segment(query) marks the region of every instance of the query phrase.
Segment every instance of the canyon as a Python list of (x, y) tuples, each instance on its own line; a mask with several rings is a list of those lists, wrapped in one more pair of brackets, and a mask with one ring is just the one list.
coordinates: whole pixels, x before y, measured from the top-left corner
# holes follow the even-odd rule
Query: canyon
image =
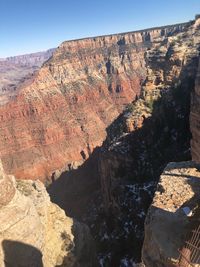
[(32, 78), (19, 85), (18, 93), (15, 99), (0, 107), (0, 125), (1, 129), (0, 140), (0, 155), (6, 172), (15, 174), (15, 178), (47, 180), (51, 181), (52, 175), (57, 177), (61, 171), (75, 168), (84, 162), (92, 152), (94, 148), (101, 145), (106, 136), (106, 128), (122, 111), (126, 105), (135, 99), (140, 93), (141, 84), (145, 78), (145, 62), (144, 55), (149, 47), (155, 47), (172, 35), (182, 31), (191, 23), (176, 25), (129, 33), (92, 38), (62, 43), (55, 51), (52, 56)]
[[(0, 167), (0, 186), (2, 194), (0, 198), (1, 225), (0, 236), (2, 243), (0, 250), (0, 261), (13, 260), (12, 245), (18, 249), (20, 256), (25, 249), (24, 244), (28, 244), (33, 256), (32, 261), (45, 266), (85, 266), (117, 267), (142, 266), (142, 260), (146, 267), (174, 266), (178, 263), (179, 250), (184, 244), (184, 235), (190, 222), (183, 209), (188, 206), (193, 212), (199, 200), (199, 115), (200, 33), (200, 19), (198, 15), (194, 20), (186, 23), (138, 31), (63, 42), (53, 53), (40, 69), (17, 84), (15, 96), (0, 103), (0, 156), (3, 166)], [(22, 222), (26, 231), (19, 235)], [(12, 220), (24, 218), (18, 221), (12, 229)], [(34, 238), (31, 230), (34, 225), (36, 230)], [(15, 240), (15, 244), (11, 244), (10, 239)], [(11, 228), (3, 229), (6, 224)], [(12, 218), (8, 225), (8, 216)], [(43, 183), (47, 186), (48, 195)]]
[[(190, 113), (190, 99), (195, 87), (195, 81), (198, 75), (200, 36), (199, 31), (199, 18), (182, 30), (169, 36), (146, 51), (145, 55), (146, 77), (141, 87), (140, 96), (126, 107), (122, 113), (106, 128), (107, 136), (103, 144), (96, 152), (98, 154), (96, 167), (93, 158), (89, 158), (81, 167), (70, 174), (64, 172), (59, 180), (51, 185), (49, 191), (53, 201), (59, 205), (73, 216), (83, 219), (89, 226), (97, 244), (100, 266), (131, 266), (141, 260), (141, 252), (144, 239), (144, 230), (146, 234), (144, 247), (151, 248), (150, 231), (144, 229), (144, 224), (148, 209), (151, 204), (154, 194), (157, 189), (157, 184), (164, 169), (169, 162), (183, 162), (191, 160), (191, 151), (190, 147), (191, 135), (190, 128), (194, 127)], [(143, 259), (152, 258), (152, 265), (149, 260), (145, 262), (146, 266), (170, 266), (168, 260), (163, 262), (162, 257), (167, 257), (159, 251), (160, 261), (154, 260), (153, 248), (149, 251), (143, 250)], [(146, 224), (148, 228), (153, 229), (152, 238), (152, 245), (157, 235), (157, 226)], [(101, 191), (96, 194), (92, 191), (98, 187), (96, 183), (101, 183)], [(162, 244), (169, 242), (163, 236), (163, 243), (158, 244), (158, 251), (163, 249)], [(85, 195), (91, 195), (91, 200), (88, 205)], [(188, 197), (193, 195), (193, 187), (188, 186), (190, 189)], [(178, 250), (182, 242), (178, 243), (175, 254), (178, 258)], [(190, 178), (190, 167), (184, 169)], [(181, 233), (184, 237), (184, 226)], [(81, 211), (86, 215), (80, 216)], [(166, 186), (166, 191), (171, 189)], [(86, 207), (90, 210), (87, 214)], [(195, 136), (192, 131), (193, 140)], [(177, 194), (175, 190), (175, 199)], [(78, 211), (75, 207), (79, 207)]]

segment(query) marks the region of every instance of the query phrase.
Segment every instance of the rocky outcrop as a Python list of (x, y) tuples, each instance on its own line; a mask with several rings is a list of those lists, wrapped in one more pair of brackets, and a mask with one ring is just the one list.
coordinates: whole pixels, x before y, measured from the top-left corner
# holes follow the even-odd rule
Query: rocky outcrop
[(17, 56), (0, 59), (0, 105), (4, 105), (5, 104), (15, 97), (18, 93), (18, 85), (24, 81), (26, 79), (30, 78), (33, 74), (36, 71), (40, 68), (43, 63), (51, 57), (54, 50), (55, 49), (51, 49), (44, 52), (41, 52)]
[(117, 117), (127, 103), (131, 102), (140, 92), (140, 86), (146, 75), (144, 54), (148, 49), (159, 46), (169, 38), (185, 31), (191, 23), (181, 24), (135, 32), (64, 42), (55, 52), (52, 57), (33, 78), (21, 86), (17, 98), (0, 108), (0, 123), (1, 127), (0, 142), (0, 154), (7, 173), (14, 173), (17, 178), (37, 178), (44, 180), (48, 178), (59, 169), (71, 169), (79, 165), (88, 157), (95, 147), (101, 145), (106, 136), (105, 128)]
[(74, 267), (91, 267), (95, 266), (95, 257), (93, 243), (87, 226), (65, 216), (64, 211), (51, 202), (44, 186), (40, 181), (27, 181), (21, 180), (16, 182), (13, 176), (9, 176), (5, 174), (0, 164), (0, 190), (1, 188), (0, 202), (0, 266), (8, 266), (12, 267), (16, 266), (49, 267), (59, 266)]
[(164, 267), (175, 266), (179, 258), (179, 249), (183, 248), (186, 236), (190, 228), (191, 222), (195, 213), (195, 210), (199, 204), (200, 190), (200, 178), (199, 165), (192, 162), (182, 162), (178, 163), (169, 163), (161, 175), (153, 201), (148, 212), (145, 225), (145, 238), (143, 248), (142, 256), (145, 266), (150, 267), (158, 267), (162, 266)]
[(1, 59), (0, 62), (9, 62), (13, 64), (13, 65), (30, 66), (30, 67), (35, 66), (41, 67), (42, 64), (50, 58), (55, 50), (54, 48), (41, 52), (39, 52), (28, 54), (20, 55), (18, 56), (8, 57), (4, 59)]

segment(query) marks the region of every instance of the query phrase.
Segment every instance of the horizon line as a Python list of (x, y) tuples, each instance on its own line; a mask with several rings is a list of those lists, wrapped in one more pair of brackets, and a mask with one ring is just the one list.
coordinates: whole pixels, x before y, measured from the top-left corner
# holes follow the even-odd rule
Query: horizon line
[(82, 37), (83, 38), (74, 38), (67, 40), (63, 41), (57, 46), (53, 48), (41, 49), (40, 51), (23, 53), (21, 54), (17, 54), (13, 56), (12, 55), (10, 56), (0, 58), (0, 62), (8, 60), (10, 58), (23, 56), (32, 55), (40, 53), (46, 52), (49, 50), (58, 48), (58, 47), (64, 43), (69, 42), (79, 41), (83, 40), (99, 38), (114, 36), (119, 35), (124, 35), (132, 33), (137, 33), (142, 32), (159, 29), (171, 27), (181, 25), (186, 25), (190, 23), (193, 23), (198, 15), (195, 15), (193, 19), (186, 22), (182, 22), (171, 24), (159, 26), (155, 26), (143, 29), (130, 31), (120, 32), (113, 33), (107, 34), (98, 35)]

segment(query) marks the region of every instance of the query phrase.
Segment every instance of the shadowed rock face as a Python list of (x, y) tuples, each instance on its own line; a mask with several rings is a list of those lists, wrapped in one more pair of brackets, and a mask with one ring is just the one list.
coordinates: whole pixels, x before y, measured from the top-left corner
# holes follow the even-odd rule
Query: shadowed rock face
[(199, 67), (196, 80), (195, 89), (193, 93), (192, 92), (191, 103), (190, 124), (191, 131), (192, 133), (191, 148), (192, 156), (193, 160), (199, 163), (200, 161), (200, 151), (199, 140), (200, 134), (199, 130), (200, 120), (199, 118), (200, 112), (199, 106), (200, 108), (200, 59), (199, 62)]
[(86, 159), (96, 146), (101, 145), (106, 136), (105, 129), (119, 114), (127, 103), (131, 102), (140, 92), (140, 86), (145, 77), (146, 71), (144, 55), (149, 48), (158, 46), (170, 36), (183, 31), (189, 24), (178, 25), (136, 32), (65, 42), (56, 50), (52, 57), (40, 70), (33, 78), (18, 87), (19, 92), (16, 99), (1, 107), (0, 108), (0, 154), (7, 173), (14, 173), (17, 178), (27, 178), (44, 180), (50, 177), (53, 172), (58, 169), (74, 168)]
[[(199, 163), (200, 161), (200, 150), (199, 141), (200, 133), (199, 129), (200, 121), (199, 117), (200, 111), (199, 107), (200, 105), (200, 57), (199, 59), (199, 65), (196, 77), (195, 88), (192, 93), (191, 96), (191, 103), (190, 122), (190, 127), (192, 135), (191, 144), (191, 149), (192, 159), (197, 162)], [(198, 15), (194, 26), (194, 27), (197, 32), (200, 32), (200, 19)], [(200, 48), (199, 51), (200, 53)]]

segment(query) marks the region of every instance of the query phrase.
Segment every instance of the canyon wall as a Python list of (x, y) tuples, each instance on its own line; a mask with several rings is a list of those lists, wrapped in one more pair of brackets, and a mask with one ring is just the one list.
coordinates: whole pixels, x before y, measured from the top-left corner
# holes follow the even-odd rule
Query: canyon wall
[(196, 82), (194, 91), (192, 92), (191, 101), (191, 105), (190, 122), (190, 126), (192, 134), (191, 145), (191, 149), (193, 161), (200, 162), (200, 146), (199, 141), (200, 133), (199, 128), (200, 130), (200, 121), (199, 117), (200, 113), (200, 58), (199, 60), (199, 67), (196, 79)]
[(130, 103), (140, 92), (141, 84), (146, 77), (145, 57), (144, 55), (149, 48), (156, 47), (178, 33), (190, 27), (191, 23), (181, 24), (135, 32), (64, 42), (54, 53), (51, 59), (45, 63), (38, 73), (19, 87), (16, 99), (0, 107), (0, 153), (6, 173), (15, 173), (16, 178), (47, 179), (58, 169), (72, 169), (82, 163), (91, 153), (95, 147), (101, 145), (106, 136), (105, 128), (120, 114), (126, 104)]
[[(198, 70), (196, 75), (195, 86), (195, 87), (191, 94), (191, 103), (190, 122), (190, 127), (192, 135), (191, 143), (191, 147), (192, 159), (197, 162), (199, 163), (200, 161), (200, 147), (199, 143), (200, 131), (199, 133), (200, 123), (199, 117), (200, 111), (199, 107), (200, 105), (200, 56), (199, 59), (199, 65)], [(198, 17), (197, 17), (194, 27), (196, 30), (196, 31), (200, 32), (200, 18)], [(200, 47), (199, 49), (199, 54), (200, 52)]]
[(0, 188), (1, 192), (0, 199), (0, 266), (22, 266), (53, 267), (57, 266), (76, 267), (92, 267), (96, 266), (94, 245), (88, 228), (87, 226), (72, 219), (66, 216), (63, 210), (51, 202), (44, 186), (40, 181), (21, 180), (16, 182), (14, 176), (6, 175), (0, 162)]

